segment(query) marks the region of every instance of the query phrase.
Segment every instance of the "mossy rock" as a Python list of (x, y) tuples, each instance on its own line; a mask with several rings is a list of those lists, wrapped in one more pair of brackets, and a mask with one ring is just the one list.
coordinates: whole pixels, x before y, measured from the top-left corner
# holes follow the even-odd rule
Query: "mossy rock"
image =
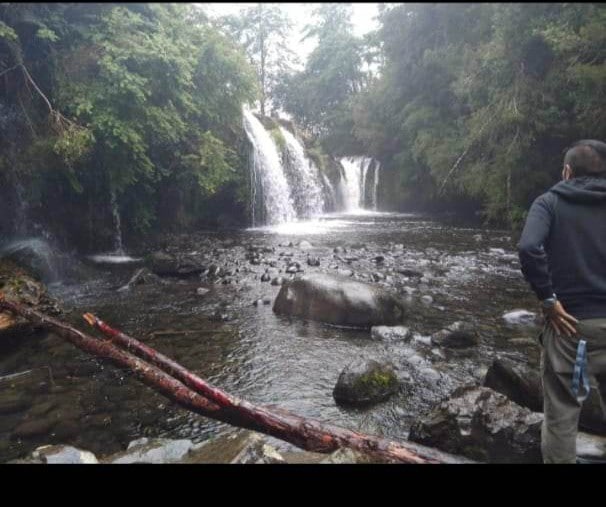
[(387, 399), (398, 391), (399, 383), (392, 365), (388, 363), (381, 363), (375, 360), (356, 360), (345, 368), (340, 375), (333, 392), (333, 397), (338, 404), (362, 406), (374, 404)]
[[(30, 306), (45, 313), (56, 315), (61, 313), (58, 303), (48, 296), (45, 286), (26, 271), (10, 260), (2, 259), (0, 263), (0, 292), (9, 300)], [(8, 312), (0, 312), (0, 336), (5, 337), (15, 334), (19, 335), (31, 333), (33, 328), (25, 319), (14, 316)]]

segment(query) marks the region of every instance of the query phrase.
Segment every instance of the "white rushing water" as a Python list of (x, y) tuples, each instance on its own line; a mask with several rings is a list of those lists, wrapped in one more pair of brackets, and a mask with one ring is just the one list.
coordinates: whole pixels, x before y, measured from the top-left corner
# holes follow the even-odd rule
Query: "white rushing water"
[(374, 174), (373, 190), (372, 197), (372, 204), (373, 210), (377, 211), (378, 199), (378, 194), (379, 176), (380, 164), (377, 160), (375, 163)]
[(121, 221), (115, 192), (112, 190), (110, 194), (110, 203), (112, 216), (114, 224), (114, 234), (113, 243), (114, 251), (117, 256), (123, 256), (124, 252), (122, 240)]
[(304, 148), (294, 135), (284, 127), (280, 126), (280, 130), (286, 143), (285, 158), (283, 165), (288, 177), (295, 206), (298, 218), (312, 218), (320, 215), (325, 211), (325, 206), (318, 168), (315, 165), (305, 154)]
[(343, 169), (343, 173), (339, 185), (343, 203), (344, 211), (350, 212), (354, 211), (356, 212), (365, 208), (365, 200), (366, 174), (373, 158), (359, 156), (353, 157), (345, 157), (340, 159), (340, 163)]
[(291, 191), (282, 166), (279, 153), (271, 136), (256, 117), (248, 109), (244, 109), (244, 128), (253, 146), (252, 177), (256, 186), (253, 193), (256, 199), (260, 189), (262, 202), (263, 217), (253, 216), (253, 226), (258, 225), (256, 221), (266, 224), (275, 224), (293, 221), (298, 217), (291, 196)]

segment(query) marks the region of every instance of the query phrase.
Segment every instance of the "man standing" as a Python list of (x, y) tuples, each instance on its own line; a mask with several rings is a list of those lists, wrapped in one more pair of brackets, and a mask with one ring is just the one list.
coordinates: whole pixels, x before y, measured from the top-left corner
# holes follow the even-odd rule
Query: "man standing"
[[(541, 365), (544, 393), (544, 417), (541, 442), (544, 463), (575, 463), (578, 422), (583, 398), (580, 394), (578, 380), (583, 366), (587, 365), (587, 373), (596, 380), (602, 399), (606, 402), (606, 143), (593, 140), (583, 140), (574, 144), (565, 154), (562, 181), (537, 198), (530, 208), (518, 247), (522, 272), (540, 301), (545, 320), (545, 326), (540, 338), (542, 344)], [(586, 363), (583, 353), (586, 345)]]

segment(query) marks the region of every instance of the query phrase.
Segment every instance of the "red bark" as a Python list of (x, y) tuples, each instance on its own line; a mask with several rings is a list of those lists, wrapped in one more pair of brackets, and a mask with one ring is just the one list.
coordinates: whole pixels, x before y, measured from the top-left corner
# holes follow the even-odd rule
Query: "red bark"
[[(273, 436), (291, 443), (305, 450), (328, 453), (343, 447), (350, 448), (384, 461), (407, 463), (437, 463), (446, 461), (447, 457), (438, 451), (414, 444), (399, 443), (306, 419), (281, 409), (258, 406), (230, 395), (206, 382), (171, 359), (104, 323), (91, 314), (85, 314), (86, 320), (109, 337), (111, 341), (98, 340), (68, 325), (25, 306), (5, 300), (0, 292), (0, 307), (18, 314), (66, 339), (79, 348), (94, 355), (107, 358), (119, 366), (132, 369), (146, 384), (180, 405), (204, 416)], [(122, 351), (116, 344), (127, 349)]]

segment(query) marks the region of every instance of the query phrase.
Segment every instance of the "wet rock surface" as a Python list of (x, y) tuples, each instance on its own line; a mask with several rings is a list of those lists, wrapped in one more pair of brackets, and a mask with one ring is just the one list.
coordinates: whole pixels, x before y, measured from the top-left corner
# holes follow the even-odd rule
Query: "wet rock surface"
[(338, 404), (365, 406), (383, 401), (398, 391), (399, 383), (392, 365), (386, 362), (381, 362), (374, 360), (356, 360), (345, 368), (340, 375), (333, 391), (333, 396)]
[(393, 295), (374, 286), (331, 275), (309, 275), (298, 279), (294, 280), (281, 288), (273, 307), (274, 312), (337, 325), (369, 328), (375, 325), (387, 324), (392, 325), (403, 321), (405, 314), (405, 308), (403, 302)]
[[(543, 412), (543, 389), (539, 365), (532, 366), (525, 362), (512, 360), (505, 358), (499, 358), (494, 360), (487, 372), (484, 382), (484, 386), (491, 388), (498, 392), (503, 394), (513, 401), (536, 412)], [(606, 435), (606, 416), (602, 409), (599, 392), (593, 385), (588, 398), (583, 402), (579, 423), (580, 428), (593, 433)]]
[[(53, 316), (61, 315), (61, 308), (58, 302), (48, 294), (46, 286), (27, 271), (11, 261), (5, 259), (0, 261), (0, 290), (7, 299), (26, 305)], [(18, 339), (25, 335), (32, 334), (35, 329), (28, 321), (20, 317), (16, 317), (9, 312), (0, 312), (0, 340)]]
[(479, 336), (476, 328), (472, 323), (456, 322), (446, 328), (432, 335), (431, 340), (432, 344), (442, 347), (455, 348), (466, 348), (478, 345), (479, 341)]
[(428, 414), (412, 426), (409, 437), (413, 441), (432, 447), (436, 447), (450, 453), (464, 455), (482, 462), (507, 463), (541, 463), (540, 434), (542, 415), (522, 407), (513, 402), (503, 395), (489, 388), (472, 386), (458, 389), (453, 393), (452, 397), (441, 403)]

